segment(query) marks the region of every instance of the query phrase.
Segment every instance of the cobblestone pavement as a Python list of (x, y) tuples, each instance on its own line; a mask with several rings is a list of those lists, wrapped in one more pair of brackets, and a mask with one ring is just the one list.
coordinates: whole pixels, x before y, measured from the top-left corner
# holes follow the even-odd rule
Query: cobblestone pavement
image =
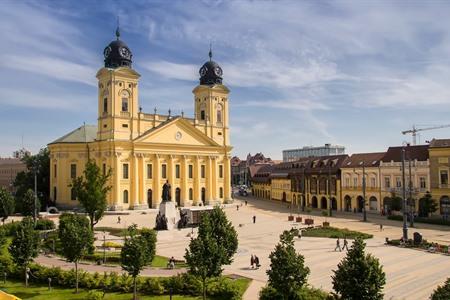
[[(332, 226), (351, 229), (373, 234), (375, 238), (367, 240), (367, 251), (380, 259), (387, 276), (387, 283), (385, 287), (385, 299), (427, 299), (437, 285), (443, 283), (450, 274), (450, 256), (388, 246), (384, 245), (385, 238), (399, 238), (402, 233), (402, 222), (387, 220), (377, 215), (368, 214), (368, 222), (361, 222), (362, 214), (344, 213), (338, 213), (336, 217), (328, 218)], [(248, 197), (248, 206), (243, 205), (236, 209), (236, 204), (227, 206), (225, 210), (228, 216), (233, 223), (239, 235), (239, 248), (232, 265), (225, 267), (225, 273), (242, 275), (254, 279), (244, 297), (247, 300), (257, 299), (260, 288), (265, 285), (267, 280), (266, 271), (269, 266), (268, 256), (277, 242), (282, 231), (296, 225), (286, 219), (290, 212), (285, 204), (273, 201), (258, 200)], [(310, 238), (304, 237), (295, 243), (297, 250), (305, 256), (305, 263), (312, 270), (307, 282), (313, 286), (322, 288), (329, 291), (332, 289), (331, 280), (332, 270), (336, 269), (337, 264), (345, 256), (345, 252), (334, 252), (335, 240), (323, 238)], [(182, 259), (190, 239), (191, 229), (158, 232), (157, 254), (168, 257), (173, 256), (177, 259)], [(147, 227), (153, 227), (156, 214), (156, 210), (148, 210), (144, 212), (131, 211), (121, 215), (121, 223), (117, 224), (117, 215), (106, 215), (97, 226), (125, 227), (133, 223)], [(415, 231), (422, 233), (425, 239), (450, 245), (450, 232), (448, 227), (442, 226), (416, 224), (415, 228), (409, 230), (409, 236)], [(249, 268), (251, 254), (256, 254), (260, 259), (262, 267), (257, 270)], [(318, 211), (312, 214), (316, 224), (320, 224), (324, 219)], [(156, 270), (148, 270), (145, 275), (164, 276), (170, 275), (157, 275)], [(380, 222), (384, 224), (384, 230), (380, 233), (379, 226)], [(256, 215), (256, 222), (254, 225), (251, 218)], [(40, 256), (39, 261), (50, 265), (51, 262), (42, 261)], [(241, 204), (240, 199), (235, 202)]]

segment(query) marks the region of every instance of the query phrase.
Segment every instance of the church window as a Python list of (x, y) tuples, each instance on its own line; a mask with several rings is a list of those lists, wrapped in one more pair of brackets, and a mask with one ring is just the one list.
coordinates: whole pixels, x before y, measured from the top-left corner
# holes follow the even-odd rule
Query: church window
[(152, 177), (152, 164), (147, 164), (147, 179), (151, 179)]
[(124, 128), (128, 128), (128, 124), (122, 124), (123, 129)]
[(223, 178), (223, 165), (219, 165), (219, 178)]
[(104, 123), (103, 128), (107, 128), (107, 124), (105, 124)]
[(106, 113), (107, 113), (108, 109), (108, 107), (107, 98), (104, 98), (103, 101), (103, 112)]
[(224, 188), (220, 187), (219, 192), (219, 198), (223, 198), (223, 189)]
[(70, 169), (71, 179), (72, 179), (76, 178), (76, 174), (77, 172), (76, 168), (76, 164), (71, 164)]
[(165, 178), (163, 179), (167, 178), (167, 166), (166, 164), (162, 164), (161, 168), (162, 178)]
[(124, 190), (123, 193), (123, 203), (128, 203), (128, 190)]
[(201, 178), (205, 178), (205, 165), (201, 165)]
[(128, 98), (122, 98), (122, 111), (124, 112), (128, 112)]
[(58, 165), (54, 164), (54, 178), (58, 177), (57, 176), (57, 166)]
[(124, 163), (126, 164), (123, 164), (123, 179), (128, 179), (129, 177), (129, 167), (128, 163)]
[(201, 120), (205, 120), (205, 111), (203, 110), (201, 110), (200, 117)]
[(128, 85), (130, 89), (132, 86), (130, 83), (129, 85)]
[(223, 105), (219, 104), (217, 106), (217, 122), (220, 123), (222, 122), (222, 106)]
[(73, 188), (71, 188), (71, 199), (72, 201), (76, 200), (76, 196), (75, 189)]
[(177, 164), (175, 166), (175, 174), (177, 179), (181, 178), (180, 177), (180, 166), (181, 165)]
[(106, 175), (106, 165), (104, 162), (102, 166), (103, 175)]
[(189, 200), (193, 200), (193, 190), (191, 187), (189, 190)]
[(189, 178), (192, 179), (193, 177), (193, 165), (189, 165), (188, 168)]

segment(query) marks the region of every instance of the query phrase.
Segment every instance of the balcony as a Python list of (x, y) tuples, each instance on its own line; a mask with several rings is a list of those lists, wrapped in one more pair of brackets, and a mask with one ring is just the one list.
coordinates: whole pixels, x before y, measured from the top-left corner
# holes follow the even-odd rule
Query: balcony
[(124, 117), (129, 118), (130, 117), (130, 113), (129, 112), (121, 111), (120, 114), (121, 117)]
[(442, 189), (450, 189), (450, 184), (439, 184), (439, 188)]

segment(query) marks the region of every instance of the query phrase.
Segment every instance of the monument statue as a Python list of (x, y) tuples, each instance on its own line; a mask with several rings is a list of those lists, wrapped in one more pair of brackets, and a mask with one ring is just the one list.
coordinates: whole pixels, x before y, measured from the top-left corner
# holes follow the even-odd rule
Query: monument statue
[(167, 201), (171, 201), (171, 184), (170, 186), (168, 179), (164, 185), (163, 184), (162, 195), (162, 200), (163, 202)]

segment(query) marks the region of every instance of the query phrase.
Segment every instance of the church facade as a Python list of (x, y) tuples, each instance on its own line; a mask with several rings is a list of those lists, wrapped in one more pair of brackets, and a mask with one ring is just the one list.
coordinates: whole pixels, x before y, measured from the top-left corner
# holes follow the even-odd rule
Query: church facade
[(49, 144), (51, 169), (50, 176), (51, 196), (58, 207), (73, 207), (79, 204), (69, 185), (74, 177), (81, 176), (88, 158), (94, 160), (103, 172), (112, 169), (110, 184), (112, 188), (108, 195), (108, 205), (111, 210), (157, 208), (161, 202), (163, 185), (168, 181), (171, 186), (171, 199), (181, 206), (207, 205), (231, 201), (230, 160), (231, 147), (229, 137), (229, 90), (222, 82), (222, 69), (212, 58), (211, 50), (208, 61), (200, 68), (200, 82), (193, 90), (194, 117), (188, 118), (184, 114), (177, 116), (157, 114), (156, 110), (152, 113), (143, 113), (139, 103), (139, 82), (140, 76), (132, 67), (132, 52), (120, 38), (120, 33), (118, 28), (116, 34), (117, 39), (111, 42), (104, 50), (105, 64), (97, 73), (98, 85), (98, 116), (97, 125), (84, 125)]

